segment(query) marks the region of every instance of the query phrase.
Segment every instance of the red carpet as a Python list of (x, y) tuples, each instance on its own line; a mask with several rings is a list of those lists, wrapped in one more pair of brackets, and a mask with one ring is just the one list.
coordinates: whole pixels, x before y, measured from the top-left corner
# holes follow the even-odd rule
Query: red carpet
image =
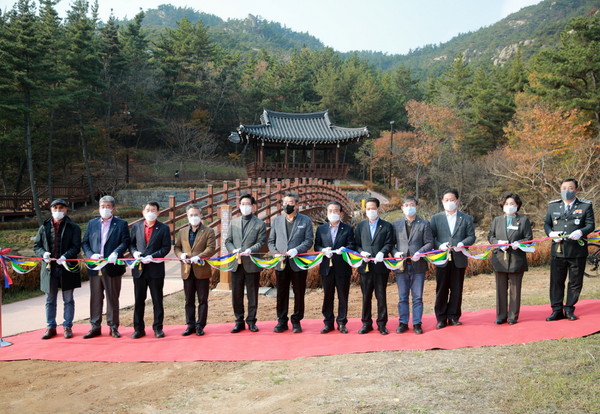
[(384, 336), (375, 331), (365, 335), (356, 334), (361, 325), (359, 318), (350, 320), (348, 326), (350, 333), (345, 335), (336, 331), (321, 335), (322, 320), (306, 320), (302, 322), (304, 333), (294, 334), (290, 331), (280, 334), (273, 333), (274, 321), (259, 322), (260, 333), (252, 333), (247, 330), (237, 334), (228, 333), (234, 324), (211, 324), (206, 327), (204, 336), (181, 337), (184, 326), (165, 326), (165, 338), (157, 339), (153, 337), (151, 328), (147, 328), (148, 336), (135, 340), (131, 339), (132, 328), (121, 328), (122, 339), (110, 338), (106, 326), (101, 337), (85, 340), (81, 337), (89, 330), (89, 325), (74, 325), (74, 338), (66, 340), (62, 337), (62, 328), (58, 328), (59, 336), (45, 341), (40, 339), (43, 329), (5, 338), (12, 346), (0, 348), (0, 360), (12, 360), (35, 359), (39, 360), (124, 362), (147, 361), (198, 361), (282, 360), (325, 355), (400, 350), (454, 349), (459, 348), (528, 343), (543, 340), (586, 336), (600, 331), (600, 300), (585, 300), (578, 303), (576, 313), (580, 319), (576, 321), (563, 320), (552, 322), (544, 321), (551, 311), (548, 305), (522, 307), (519, 323), (515, 325), (494, 325), (495, 311), (491, 309), (465, 313), (461, 319), (464, 325), (435, 330), (435, 319), (433, 315), (425, 315), (423, 322), (424, 335), (416, 335), (411, 331), (396, 335), (397, 319), (388, 322), (389, 335)]

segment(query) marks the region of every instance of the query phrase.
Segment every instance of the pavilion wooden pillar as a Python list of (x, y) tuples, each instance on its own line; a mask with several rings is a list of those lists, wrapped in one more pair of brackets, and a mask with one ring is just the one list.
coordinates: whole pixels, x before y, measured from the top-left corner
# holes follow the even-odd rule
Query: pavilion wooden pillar
[[(220, 222), (221, 245), (219, 246), (220, 256), (228, 254), (225, 244), (227, 234), (232, 218), (233, 207), (227, 204), (221, 204), (217, 209)], [(231, 290), (231, 272), (229, 271), (220, 270), (220, 279), (215, 289), (228, 291)]]
[(288, 144), (286, 141), (285, 148), (284, 165), (284, 171), (287, 171), (288, 169), (288, 162), (289, 164), (288, 157)]

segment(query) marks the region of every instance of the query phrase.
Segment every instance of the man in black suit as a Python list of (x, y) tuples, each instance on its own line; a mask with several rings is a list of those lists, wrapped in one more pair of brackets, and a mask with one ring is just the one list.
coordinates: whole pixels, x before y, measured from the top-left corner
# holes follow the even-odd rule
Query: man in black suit
[(449, 250), (446, 264), (436, 267), (436, 299), (434, 308), (437, 320), (436, 329), (442, 329), (449, 324), (454, 326), (463, 325), (459, 320), (461, 316), (462, 293), (466, 268), (468, 264), (468, 258), (462, 252), (462, 248), (473, 244), (476, 240), (472, 217), (459, 211), (459, 192), (454, 189), (449, 189), (443, 192), (442, 203), (445, 211), (432, 216), (430, 224), (434, 240), (435, 249), (442, 250)]
[(163, 301), (163, 292), (165, 273), (165, 262), (152, 263), (153, 258), (163, 258), (170, 252), (171, 246), (170, 232), (168, 226), (158, 221), (159, 207), (158, 202), (150, 201), (144, 206), (143, 211), (144, 221), (136, 223), (132, 226), (130, 253), (137, 259), (141, 259), (141, 265), (134, 267), (132, 274), (134, 282), (134, 332), (131, 337), (137, 339), (145, 336), (145, 326), (144, 322), (145, 302), (149, 288), (153, 304), (154, 315), (153, 328), (156, 338), (164, 338), (163, 325), (164, 314)]
[(379, 218), (379, 211), (380, 201), (376, 198), (367, 198), (365, 206), (368, 219), (359, 223), (356, 227), (355, 233), (357, 250), (363, 257), (368, 258), (359, 268), (361, 289), (363, 295), (362, 310), (362, 321), (363, 325), (357, 333), (365, 334), (373, 330), (373, 324), (371, 311), (373, 291), (377, 300), (377, 324), (379, 332), (383, 335), (389, 334), (386, 326), (388, 318), (386, 295), (386, 288), (390, 272), (382, 261), (393, 249), (395, 242), (394, 230), (392, 224)]
[(82, 247), (86, 257), (96, 260), (106, 258), (110, 264), (103, 267), (100, 271), (89, 269), (88, 274), (90, 278), (90, 316), (91, 330), (82, 337), (88, 339), (101, 335), (102, 311), (105, 293), (107, 302), (107, 323), (110, 328), (110, 336), (120, 339), (119, 326), (119, 297), (121, 289), (122, 276), (125, 272), (125, 265), (116, 265), (117, 258), (122, 257), (129, 247), (130, 243), (130, 236), (127, 222), (114, 216), (115, 200), (112, 196), (104, 196), (99, 201), (99, 208), (100, 218), (95, 218), (89, 221), (82, 243)]
[(324, 318), (324, 326), (320, 333), (324, 334), (334, 330), (334, 299), (336, 289), (338, 294), (338, 313), (337, 320), (338, 330), (342, 333), (349, 333), (346, 327), (347, 321), (348, 299), (350, 287), (350, 279), (352, 272), (351, 266), (344, 261), (341, 255), (333, 252), (344, 247), (354, 250), (354, 231), (350, 225), (341, 222), (342, 206), (338, 201), (331, 201), (327, 206), (327, 216), (328, 222), (319, 226), (316, 231), (315, 240), (315, 251), (323, 251), (325, 255), (320, 265), (319, 272), (321, 276), (324, 294), (322, 310)]

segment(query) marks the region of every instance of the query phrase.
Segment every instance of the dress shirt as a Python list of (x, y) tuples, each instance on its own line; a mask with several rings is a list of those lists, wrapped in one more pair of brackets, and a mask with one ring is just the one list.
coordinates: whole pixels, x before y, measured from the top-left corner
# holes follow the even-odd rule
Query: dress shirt
[(332, 242), (333, 243), (335, 243), (335, 239), (337, 235), (339, 228), (339, 223), (340, 223), (339, 221), (336, 225), (332, 225), (330, 222), (330, 234)]
[(105, 220), (101, 218), (101, 241), (100, 254), (103, 259), (105, 256), (104, 250), (104, 246), (107, 240), (108, 235), (113, 216), (109, 217), (111, 218)]
[(146, 222), (144, 222), (144, 230), (145, 242), (147, 245), (151, 237), (153, 230), (155, 226), (156, 222), (151, 226), (148, 226)]
[(451, 235), (452, 233), (453, 235), (456, 224), (457, 216), (457, 211), (455, 211), (454, 214), (451, 214), (447, 212), (445, 212), (446, 216), (450, 231)]
[(372, 240), (373, 239), (375, 234), (379, 219), (378, 217), (373, 224), (369, 221), (369, 227)]

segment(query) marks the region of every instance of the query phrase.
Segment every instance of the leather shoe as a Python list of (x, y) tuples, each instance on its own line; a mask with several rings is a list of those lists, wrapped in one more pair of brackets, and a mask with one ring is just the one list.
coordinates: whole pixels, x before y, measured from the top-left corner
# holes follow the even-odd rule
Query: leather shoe
[(572, 312), (565, 312), (566, 319), (571, 320), (569, 321), (574, 321), (578, 319), (578, 317)]
[(242, 323), (236, 323), (235, 327), (229, 332), (234, 333), (238, 333), (245, 329), (245, 325)]
[(509, 325), (513, 325), (517, 323), (517, 320), (515, 319), (509, 319), (508, 322)]
[(205, 334), (203, 328), (201, 327), (197, 327), (196, 330), (196, 335), (199, 336), (203, 336)]
[(117, 327), (114, 326), (110, 328), (110, 336), (114, 338), (120, 338), (121, 336), (121, 334), (119, 332)]
[(287, 324), (279, 323), (275, 326), (274, 331), (276, 333), (281, 333), (289, 329)]
[(154, 333), (155, 337), (158, 338), (163, 338), (165, 336), (164, 331), (159, 329), (160, 330), (155, 330)]
[(494, 323), (498, 325), (500, 325), (505, 323), (508, 321), (505, 319), (497, 319)]
[(188, 336), (194, 333), (195, 333), (195, 328), (193, 327), (188, 326), (185, 331), (182, 332), (182, 336)]
[(561, 311), (553, 311), (551, 315), (545, 319), (547, 320), (545, 321), (554, 321), (564, 319), (565, 317), (564, 313)]
[(343, 334), (347, 334), (348, 332), (348, 330), (345, 324), (342, 324), (338, 325), (338, 330)]
[(92, 328), (90, 331), (83, 336), (83, 339), (88, 339), (96, 337), (101, 335), (101, 330), (98, 328)]
[(57, 335), (56, 328), (48, 328), (45, 332), (41, 338), (41, 339), (46, 340), (51, 338)]
[(447, 325), (448, 324), (444, 321), (439, 321), (436, 325), (436, 329), (441, 329), (446, 327)]
[(325, 325), (320, 332), (322, 334), (326, 334), (334, 330), (334, 328), (333, 326)]
[(134, 331), (134, 332), (131, 336), (132, 339), (138, 339), (145, 336), (146, 335), (145, 331)]
[(301, 323), (296, 323), (298, 324), (292, 324), (292, 332), (295, 333), (300, 333), (302, 332), (302, 328), (300, 324)]
[(72, 328), (68, 327), (65, 327), (64, 330), (64, 337), (65, 339), (69, 339), (73, 337)]
[(259, 330), (259, 329), (256, 325), (255, 323), (248, 323), (248, 327), (251, 332), (258, 332)]
[(449, 325), (454, 326), (458, 326), (462, 325), (462, 321), (461, 323), (458, 319), (449, 319), (448, 324)]
[(415, 334), (423, 334), (422, 324), (420, 323), (418, 324), (416, 324), (413, 326)]
[(380, 326), (382, 327), (378, 327), (378, 331), (379, 331), (381, 335), (388, 335), (389, 332), (385, 326)]
[(359, 329), (358, 334), (365, 334), (373, 330), (373, 328), (372, 326), (364, 325)]
[(409, 329), (408, 325), (404, 323), (400, 323), (397, 329), (396, 328), (396, 333), (403, 333), (409, 330)]

